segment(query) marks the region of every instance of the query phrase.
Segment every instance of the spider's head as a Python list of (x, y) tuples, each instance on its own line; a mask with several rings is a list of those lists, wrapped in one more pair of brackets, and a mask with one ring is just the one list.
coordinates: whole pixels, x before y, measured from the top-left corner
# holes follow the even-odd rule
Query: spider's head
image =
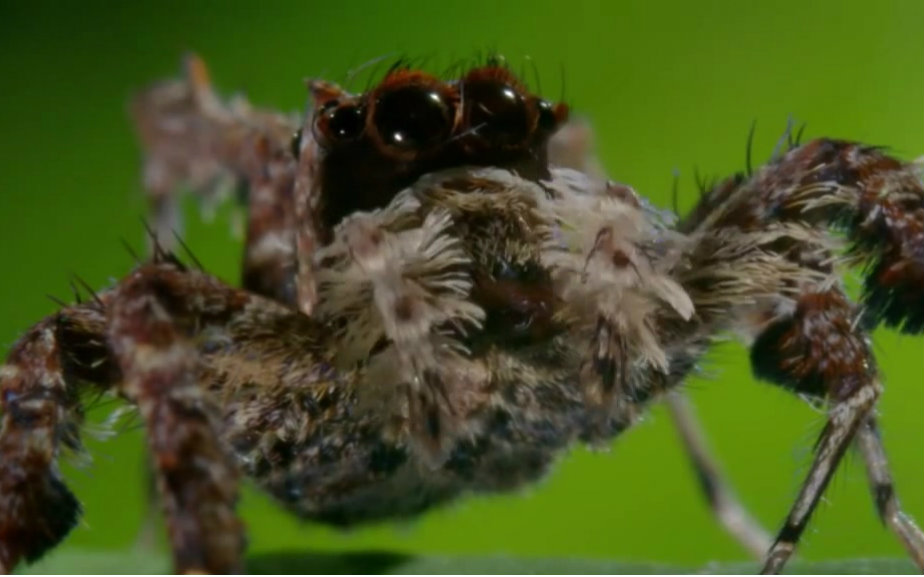
[(491, 61), (447, 82), (419, 70), (395, 67), (374, 87), (366, 93), (354, 95), (331, 83), (314, 80), (308, 85), (314, 102), (309, 131), (319, 151), (315, 158), (322, 227), (330, 230), (351, 213), (384, 207), (402, 190), (426, 173), (462, 165), (495, 166), (511, 169), (524, 178), (537, 180), (548, 176), (546, 147), (550, 136), (568, 119), (568, 108), (563, 104), (552, 103), (532, 94), (506, 67)]

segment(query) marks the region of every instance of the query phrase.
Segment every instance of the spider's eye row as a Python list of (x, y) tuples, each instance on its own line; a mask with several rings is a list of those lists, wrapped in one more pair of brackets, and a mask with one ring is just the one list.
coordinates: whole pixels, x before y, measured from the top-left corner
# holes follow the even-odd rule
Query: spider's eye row
[(492, 142), (503, 145), (511, 145), (520, 143), (527, 139), (532, 128), (529, 109), (526, 100), (517, 88), (511, 84), (489, 80), (471, 80), (464, 83), (462, 89), (466, 115), (466, 125), (480, 136)]
[(419, 150), (438, 144), (448, 138), (452, 128), (452, 117), (449, 106), (440, 92), (431, 88), (413, 85), (390, 90), (378, 96), (374, 102), (373, 123), (384, 144), (402, 149)]

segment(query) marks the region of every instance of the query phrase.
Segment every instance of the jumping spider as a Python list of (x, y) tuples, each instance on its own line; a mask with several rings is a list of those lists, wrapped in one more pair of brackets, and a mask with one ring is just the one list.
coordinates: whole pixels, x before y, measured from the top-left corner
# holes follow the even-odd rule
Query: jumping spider
[[(567, 108), (532, 95), (500, 62), (490, 61), (449, 82), (399, 64), (368, 92), (356, 96), (323, 81), (309, 83), (314, 109), (303, 122), (215, 96), (201, 60), (189, 57), (184, 79), (159, 84), (137, 97), (132, 108), (145, 154), (144, 180), (154, 213), (154, 257), (112, 287), (40, 321), (15, 344), (0, 372), (0, 572), (36, 559), (63, 539), (79, 518), (80, 505), (64, 485), (55, 462), (62, 448), (80, 451), (81, 391), (113, 390), (134, 405), (144, 423), (177, 571), (240, 572), (245, 533), (234, 512), (239, 474), (247, 475), (297, 515), (338, 526), (413, 515), (467, 492), (510, 490), (541, 477), (555, 457), (576, 442), (605, 443), (631, 426), (648, 406), (662, 398), (671, 405), (714, 510), (729, 529), (753, 550), (766, 551), (764, 572), (782, 570), (847, 447), (855, 443), (866, 463), (874, 500), (884, 521), (924, 570), (924, 535), (899, 508), (877, 429), (874, 406), (881, 392), (867, 331), (879, 323), (913, 334), (924, 333), (924, 200), (920, 167), (894, 159), (877, 148), (830, 139), (790, 144), (754, 174), (736, 174), (705, 191), (694, 211), (674, 224), (633, 192), (600, 176), (586, 152), (584, 127), (568, 118)], [(678, 389), (717, 336), (732, 331), (750, 343), (754, 373), (827, 407), (827, 417), (808, 476), (777, 538), (771, 542), (734, 501), (700, 445)], [(205, 197), (229, 179), (241, 185), (248, 210), (242, 289), (181, 264), (166, 244), (181, 186)], [(861, 306), (850, 302), (836, 273), (839, 265), (860, 266), (865, 276)]]

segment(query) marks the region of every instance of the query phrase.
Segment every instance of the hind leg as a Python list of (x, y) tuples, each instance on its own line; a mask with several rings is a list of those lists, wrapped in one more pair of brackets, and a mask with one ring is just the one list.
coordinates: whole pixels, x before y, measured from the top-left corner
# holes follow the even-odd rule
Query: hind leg
[(765, 561), (763, 573), (779, 573), (794, 551), (816, 507), (847, 449), (874, 407), (881, 389), (867, 336), (858, 325), (859, 314), (838, 288), (819, 288), (807, 292), (797, 299), (793, 312), (769, 323), (753, 344), (751, 351), (752, 364), (756, 375), (799, 394), (825, 400), (829, 406), (827, 423), (815, 447), (815, 457), (797, 498)]
[[(703, 325), (715, 332), (729, 329), (755, 338), (750, 356), (756, 376), (829, 405), (828, 422), (816, 446), (815, 460), (792, 509), (769, 554), (764, 571), (779, 572), (791, 554), (848, 445), (858, 436), (874, 485), (889, 486), (881, 452), (863, 427), (881, 390), (865, 330), (879, 322), (914, 335), (924, 331), (924, 198), (919, 167), (885, 155), (881, 149), (843, 141), (820, 139), (790, 149), (751, 176), (737, 175), (708, 191), (679, 228), (696, 239), (694, 265), (681, 274), (683, 285), (691, 294)], [(836, 276), (838, 263), (864, 266), (866, 275), (860, 308), (853, 306), (839, 288)], [(912, 525), (887, 512), (885, 519), (908, 547)], [(829, 228), (844, 230), (850, 243), (845, 252), (830, 236)]]
[(707, 445), (699, 423), (687, 398), (682, 392), (675, 390), (665, 396), (665, 402), (691, 464), (704, 496), (714, 516), (729, 534), (757, 558), (762, 558), (773, 543), (770, 536), (748, 512), (738, 499), (726, 481)]
[(865, 462), (871, 493), (879, 515), (884, 524), (896, 535), (920, 570), (924, 573), (924, 534), (911, 517), (902, 511), (898, 500), (875, 418), (871, 415), (857, 432), (857, 444)]

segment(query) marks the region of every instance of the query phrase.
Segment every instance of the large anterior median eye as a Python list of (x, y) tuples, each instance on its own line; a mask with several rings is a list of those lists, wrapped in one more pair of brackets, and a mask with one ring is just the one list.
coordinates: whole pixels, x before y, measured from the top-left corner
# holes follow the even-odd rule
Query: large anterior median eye
[(431, 88), (411, 85), (387, 91), (377, 96), (374, 104), (373, 123), (384, 145), (409, 150), (422, 150), (438, 144), (447, 138), (452, 128), (452, 122), (449, 107), (439, 92)]
[(503, 146), (517, 145), (525, 141), (529, 136), (533, 127), (533, 116), (525, 98), (516, 87), (491, 77), (483, 79), (469, 79), (464, 82), (462, 89), (462, 96), (465, 108), (465, 126), (480, 137), (493, 144)]

